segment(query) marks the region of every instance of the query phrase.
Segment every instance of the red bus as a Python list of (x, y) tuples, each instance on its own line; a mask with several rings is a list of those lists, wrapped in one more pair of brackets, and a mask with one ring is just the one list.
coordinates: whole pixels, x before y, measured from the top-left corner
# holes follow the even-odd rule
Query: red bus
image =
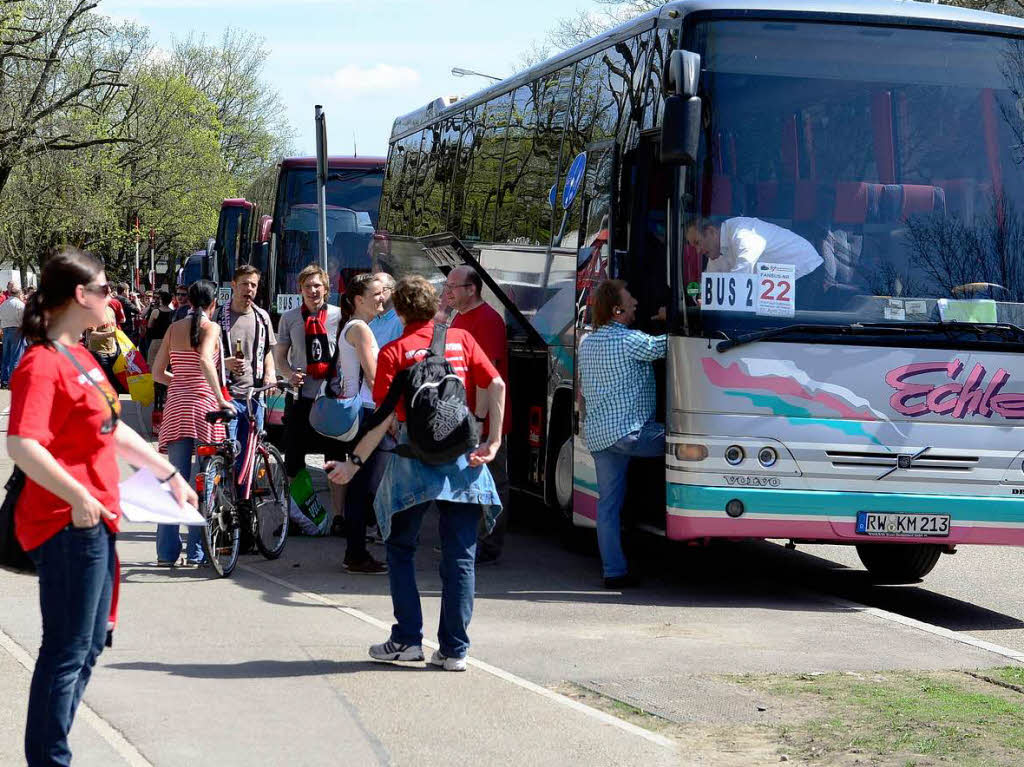
[[(304, 267), (320, 261), (317, 216), (316, 157), (286, 158), (280, 163), (272, 218), (267, 225), (261, 222), (259, 242), (269, 242), (269, 248), (259, 248), (253, 261), (265, 272), (263, 305), (279, 313), (297, 305), (299, 300), (298, 275)], [(377, 226), (380, 195), (386, 160), (379, 157), (329, 157), (328, 162), (327, 201), (327, 262), (332, 295), (330, 301), (335, 303), (347, 277), (371, 267), (370, 247)]]

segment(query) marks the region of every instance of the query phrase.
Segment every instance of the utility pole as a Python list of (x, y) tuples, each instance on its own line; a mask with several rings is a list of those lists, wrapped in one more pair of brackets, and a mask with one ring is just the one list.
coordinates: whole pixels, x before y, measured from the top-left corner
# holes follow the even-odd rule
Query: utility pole
[(318, 208), (319, 262), (322, 269), (327, 270), (327, 237), (326, 204), (326, 190), (328, 170), (326, 117), (321, 105), (315, 105), (315, 119), (317, 160), (316, 175)]

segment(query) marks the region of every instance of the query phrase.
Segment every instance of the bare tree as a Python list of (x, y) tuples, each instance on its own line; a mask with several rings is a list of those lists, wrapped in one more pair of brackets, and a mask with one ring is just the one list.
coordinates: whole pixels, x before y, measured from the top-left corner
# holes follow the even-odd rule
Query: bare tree
[(109, 128), (103, 111), (112, 105), (111, 95), (126, 85), (122, 78), (122, 69), (127, 58), (122, 47), (123, 40), (105, 19), (92, 13), (99, 0), (2, 0), (0, 20), (0, 192), (18, 164), (46, 152), (69, 151), (129, 140)]

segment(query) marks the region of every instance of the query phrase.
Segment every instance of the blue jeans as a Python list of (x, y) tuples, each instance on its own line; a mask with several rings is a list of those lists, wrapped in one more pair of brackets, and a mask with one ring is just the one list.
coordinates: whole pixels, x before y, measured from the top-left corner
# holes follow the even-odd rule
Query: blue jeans
[[(467, 629), (472, 616), (475, 582), (475, 563), (477, 530), (483, 510), (480, 505), (438, 500), (436, 504), (439, 510), (439, 528), (442, 549), (439, 570), (442, 582), (441, 610), (438, 631), (438, 640), (442, 654), (450, 657), (465, 657), (470, 645)], [(392, 517), (390, 535), (386, 540), (390, 587), (396, 623), (392, 627), (391, 640), (398, 643), (418, 645), (422, 643), (423, 616), (415, 574), (415, 557), (423, 516), (432, 504), (428, 502), (402, 510)]]
[(599, 492), (597, 507), (597, 533), (604, 578), (623, 576), (629, 571), (621, 542), (621, 510), (625, 496), (628, 465), (632, 457), (657, 457), (665, 455), (665, 426), (655, 422), (648, 422), (639, 430), (621, 438), (607, 449), (593, 452)]
[[(180, 525), (158, 524), (156, 538), (157, 558), (162, 561), (173, 562), (177, 560), (181, 552), (182, 546), (180, 534)], [(192, 469), (193, 465), (194, 439), (184, 438), (167, 444), (167, 456), (170, 463), (192, 484), (194, 480)], [(201, 526), (187, 526), (186, 559), (191, 562), (201, 562), (205, 560), (205, 555), (201, 544), (203, 531)]]
[(19, 327), (3, 328), (3, 336), (2, 361), (0, 361), (0, 381), (5, 385), (9, 383), (14, 370), (20, 361), (25, 346)]
[(71, 765), (71, 753), (66, 739), (96, 661), (105, 645), (115, 574), (114, 537), (102, 522), (91, 528), (75, 528), (69, 525), (40, 546), (28, 552), (38, 570), (40, 607), (42, 615), (42, 640), (30, 687), (25, 738), (25, 755), (29, 767)]
[[(234, 399), (232, 402), (238, 414), (236, 418), (226, 424), (227, 435), (229, 439), (235, 440), (239, 446), (239, 454), (235, 466), (235, 472), (236, 478), (241, 471), (244, 460), (246, 447), (249, 436), (249, 421), (247, 415), (247, 407), (245, 401)], [(253, 407), (258, 431), (262, 431), (264, 425), (265, 407), (262, 403), (254, 402)]]

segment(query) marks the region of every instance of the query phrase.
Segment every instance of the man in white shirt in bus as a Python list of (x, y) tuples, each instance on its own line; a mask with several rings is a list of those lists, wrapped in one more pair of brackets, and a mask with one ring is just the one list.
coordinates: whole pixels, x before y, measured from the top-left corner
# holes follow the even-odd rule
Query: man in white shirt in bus
[(687, 244), (697, 247), (700, 254), (708, 258), (704, 272), (734, 272), (753, 273), (757, 262), (794, 265), (797, 281), (811, 274), (823, 264), (823, 259), (811, 243), (788, 229), (751, 217), (736, 217), (724, 220), (720, 225), (705, 221), (694, 221), (686, 229)]

